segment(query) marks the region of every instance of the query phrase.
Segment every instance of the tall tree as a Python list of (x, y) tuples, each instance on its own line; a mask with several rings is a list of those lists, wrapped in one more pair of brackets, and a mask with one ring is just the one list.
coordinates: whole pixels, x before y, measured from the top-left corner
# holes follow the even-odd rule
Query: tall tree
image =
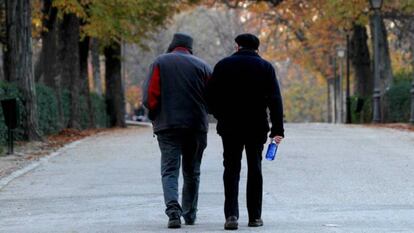
[(6, 0), (6, 40), (4, 68), (6, 80), (17, 84), (22, 91), (24, 99), (24, 104), (25, 118), (24, 120), (26, 135), (29, 140), (40, 140), (41, 137), (38, 131), (36, 96), (33, 71), (32, 56), (31, 6), (29, 0)]
[(350, 59), (351, 59), (354, 71), (355, 82), (354, 83), (354, 95), (358, 98), (358, 102), (360, 115), (359, 123), (367, 122), (371, 122), (371, 111), (364, 107), (367, 103), (372, 97), (374, 86), (374, 77), (372, 73), (371, 66), (370, 51), (368, 45), (368, 36), (366, 26), (357, 24), (354, 24), (352, 32), (353, 31), (350, 43)]
[(92, 104), (90, 95), (90, 91), (88, 73), (88, 59), (90, 44), (90, 38), (86, 36), (79, 42), (79, 46), (80, 68), (80, 84), (81, 96), (83, 96), (86, 100), (87, 104), (88, 120), (88, 127), (93, 129), (95, 125), (94, 114), (92, 107)]
[(124, 118), (125, 118), (125, 103), (124, 90), (122, 82), (121, 71), (121, 47), (119, 43), (114, 42), (109, 46), (106, 47), (104, 52), (105, 56), (105, 64), (106, 70), (105, 74), (106, 92), (105, 96), (107, 107), (107, 112), (109, 116), (110, 124), (112, 126), (124, 127), (126, 126)]
[(162, 1), (158, 0), (126, 1), (117, 0), (113, 1), (98, 1), (90, 3), (86, 12), (88, 18), (82, 32), (91, 37), (98, 39), (104, 48), (105, 60), (105, 80), (107, 107), (111, 126), (125, 127), (125, 100), (123, 86), (121, 76), (121, 70), (122, 63), (120, 45), (121, 41), (140, 44), (143, 38), (147, 38), (150, 31), (154, 31), (157, 27), (161, 25), (178, 10), (179, 6), (188, 1), (182, 1), (166, 0)]
[(97, 94), (101, 95), (102, 93), (101, 72), (100, 69), (101, 69), (100, 64), (100, 54), (99, 41), (96, 39), (91, 39), (91, 60), (93, 72), (93, 76), (94, 90)]
[[(0, 42), (1, 50), (4, 51), (4, 48), (6, 44), (6, 27), (5, 4), (5, 0), (0, 0)], [(5, 79), (3, 62), (0, 62), (0, 81), (6, 80)], [(3, 59), (4, 61), (4, 58)]]
[(58, 9), (52, 6), (52, 0), (42, 0), (42, 24), (43, 28), (41, 32), (42, 49), (41, 49), (39, 58), (35, 67), (35, 78), (36, 82), (42, 81), (48, 86), (52, 88), (56, 89), (57, 61), (57, 53), (58, 37), (57, 33), (58, 19)]
[[(393, 79), (393, 71), (391, 63), (391, 58), (389, 48), (388, 38), (388, 34), (387, 29), (382, 16), (381, 15), (376, 19), (374, 16), (370, 17), (370, 29), (373, 34), (375, 30), (374, 23), (374, 19), (379, 21), (378, 39), (379, 45), (379, 54), (380, 62), (379, 60), (380, 78), (380, 84), (381, 90), (385, 91), (389, 88), (392, 83)], [(371, 38), (373, 45), (374, 43), (374, 35)]]
[(80, 29), (80, 24), (79, 19), (74, 13), (64, 14), (63, 19), (59, 26), (59, 39), (60, 43), (59, 48), (59, 61), (62, 87), (68, 87), (70, 94), (70, 108), (68, 126), (70, 128), (80, 129), (81, 125), (79, 100), (80, 90), (80, 60), (79, 51)]
[(355, 92), (357, 96), (364, 98), (371, 98), (373, 91), (373, 76), (371, 72), (371, 62), (368, 44), (368, 36), (367, 31), (365, 26), (356, 24), (353, 27), (353, 31), (351, 39), (351, 49), (350, 53), (352, 62), (355, 72), (355, 80), (356, 78), (355, 87)]
[(35, 78), (36, 82), (42, 82), (49, 87), (52, 88), (55, 93), (57, 99), (59, 128), (64, 128), (64, 116), (62, 100), (62, 89), (59, 70), (58, 47), (59, 32), (58, 29), (59, 24), (58, 17), (58, 9), (52, 5), (52, 0), (42, 0), (42, 7), (41, 11), (42, 23), (41, 33), (40, 33), (42, 44), (39, 57), (35, 65)]
[[(121, 58), (118, 54), (117, 48), (122, 40), (128, 43), (140, 43), (142, 38), (148, 37), (148, 32), (154, 30), (161, 25), (182, 6), (188, 3), (198, 2), (195, 0), (153, 0), (131, 1), (117, 0), (111, 1), (89, 0), (82, 1), (74, 0), (54, 0), (51, 6), (58, 9), (60, 15), (64, 15), (59, 27), (59, 58), (62, 86), (70, 87), (71, 99), (71, 106), (69, 126), (79, 128), (79, 115), (78, 97), (80, 86), (80, 76), (82, 72), (79, 68), (83, 62), (78, 60), (83, 58), (79, 53), (79, 45), (75, 40), (85, 36), (99, 40), (101, 44), (102, 48), (106, 48), (106, 57), (114, 67), (106, 67), (106, 73), (107, 82), (111, 83), (112, 78), (121, 77), (121, 73), (111, 74), (111, 72), (121, 71), (116, 68), (121, 66)], [(111, 90), (107, 90), (106, 98), (118, 102), (109, 106), (108, 111), (109, 115), (119, 117), (125, 112), (124, 107), (124, 99), (122, 85), (106, 85), (117, 89)], [(119, 119), (110, 122), (119, 126), (126, 126), (123, 118)], [(79, 29), (79, 20), (83, 22)]]
[[(280, 30), (290, 48), (286, 50), (290, 58), (310, 71), (319, 73), (323, 76), (329, 76), (331, 69), (327, 63), (325, 58), (330, 54), (336, 54), (336, 48), (345, 46), (345, 35), (344, 31), (353, 30), (354, 34), (352, 38), (352, 53), (353, 65), (356, 77), (358, 96), (369, 97), (372, 92), (373, 86), (373, 77), (370, 65), (370, 60), (368, 45), (368, 35), (366, 32), (366, 26), (370, 27), (372, 31), (369, 9), (369, 1), (363, 0), (355, 0), (351, 1), (345, 0), (299, 0), (295, 1), (223, 1), (237, 7), (257, 9), (262, 9), (264, 19), (269, 19), (277, 23), (273, 30)], [(387, 33), (387, 28), (381, 18), (380, 42), (381, 64), (381, 89), (383, 94), (392, 82), (392, 72)], [(385, 1), (383, 11), (386, 16), (394, 10), (400, 11), (410, 5), (414, 5), (412, 1)], [(265, 2), (273, 7), (270, 8), (262, 7)]]
[[(389, 113), (389, 109), (386, 105), (388, 100), (386, 94), (387, 90), (391, 87), (393, 80), (393, 71), (391, 61), (391, 57), (389, 49), (388, 36), (387, 29), (382, 16), (379, 14), (378, 16), (374, 15), (370, 17), (370, 24), (371, 32), (373, 32), (373, 36), (371, 37), (373, 48), (375, 43), (375, 37), (377, 37), (378, 43), (378, 51), (373, 50), (374, 57), (377, 51), (379, 54), (378, 58), (379, 58), (378, 64), (379, 72), (379, 80), (374, 80), (377, 82), (381, 92), (381, 116), (380, 115), (381, 122), (388, 118)], [(378, 33), (375, 33), (376, 28), (375, 27), (376, 22), (378, 25)]]

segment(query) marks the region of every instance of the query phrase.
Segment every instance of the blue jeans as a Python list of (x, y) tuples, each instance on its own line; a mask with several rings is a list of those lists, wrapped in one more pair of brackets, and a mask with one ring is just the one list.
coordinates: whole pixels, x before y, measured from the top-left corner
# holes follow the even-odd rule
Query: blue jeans
[[(170, 217), (183, 216), (186, 221), (194, 221), (196, 217), (198, 198), (198, 194), (200, 178), (200, 168), (203, 152), (207, 144), (207, 133), (203, 132), (186, 129), (172, 129), (156, 133), (161, 153), (161, 172), (164, 197), (166, 208), (165, 214)], [(182, 193), (182, 208), (178, 201), (178, 182), (180, 166), (181, 162), (184, 181)]]

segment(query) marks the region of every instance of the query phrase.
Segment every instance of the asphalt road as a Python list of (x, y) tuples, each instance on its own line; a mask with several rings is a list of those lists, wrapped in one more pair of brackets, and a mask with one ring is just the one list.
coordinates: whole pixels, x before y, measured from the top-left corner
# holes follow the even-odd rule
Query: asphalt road
[[(246, 166), (243, 164), (240, 197), (240, 232), (313, 233), (369, 233), (414, 232), (414, 133), (386, 129), (322, 124), (288, 124), (286, 131), (287, 138), (280, 147), (275, 162), (263, 161), (264, 185), (263, 228), (247, 228), (247, 215), (245, 205), (245, 190)], [(167, 230), (160, 180), (160, 154), (150, 128), (135, 128), (94, 136), (64, 149), (58, 154), (33, 166), (31, 171), (12, 180), (6, 185), (0, 186), (0, 232), (14, 233), (23, 232), (35, 233), (46, 232), (121, 232), (223, 232), (223, 224), (222, 145), (214, 129), (210, 130), (208, 146), (203, 160), (197, 224), (176, 230)]]

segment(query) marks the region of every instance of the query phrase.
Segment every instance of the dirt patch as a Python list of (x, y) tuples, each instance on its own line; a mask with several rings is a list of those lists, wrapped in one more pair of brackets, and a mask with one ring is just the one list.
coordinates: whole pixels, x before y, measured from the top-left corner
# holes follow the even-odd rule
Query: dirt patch
[(12, 155), (4, 155), (8, 149), (3, 147), (3, 155), (0, 155), (0, 179), (10, 174), (15, 171), (24, 167), (33, 161), (39, 160), (40, 158), (50, 154), (67, 144), (84, 138), (90, 136), (103, 132), (109, 132), (120, 129), (93, 129), (81, 131), (72, 129), (64, 129), (59, 134), (53, 135), (47, 137), (44, 142), (15, 142), (15, 153)]
[(379, 128), (387, 128), (399, 130), (408, 131), (414, 132), (414, 124), (400, 123), (390, 123), (386, 124), (374, 124), (364, 125), (368, 127)]

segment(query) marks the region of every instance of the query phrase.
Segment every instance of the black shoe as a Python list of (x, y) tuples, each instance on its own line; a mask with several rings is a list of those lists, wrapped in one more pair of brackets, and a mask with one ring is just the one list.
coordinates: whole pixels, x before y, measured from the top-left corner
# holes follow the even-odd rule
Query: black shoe
[(197, 219), (193, 218), (195, 219), (189, 219), (184, 217), (185, 224), (188, 225), (194, 225), (195, 224), (195, 220)]
[(181, 221), (179, 216), (177, 215), (178, 216), (173, 216), (169, 218), (168, 224), (168, 228), (180, 228), (181, 226)]
[(224, 225), (224, 229), (227, 230), (237, 230), (238, 228), (238, 220), (236, 216), (231, 216), (227, 218), (225, 223)]
[(250, 220), (248, 224), (249, 227), (258, 227), (263, 226), (263, 220), (261, 219), (253, 219), (255, 220)]

